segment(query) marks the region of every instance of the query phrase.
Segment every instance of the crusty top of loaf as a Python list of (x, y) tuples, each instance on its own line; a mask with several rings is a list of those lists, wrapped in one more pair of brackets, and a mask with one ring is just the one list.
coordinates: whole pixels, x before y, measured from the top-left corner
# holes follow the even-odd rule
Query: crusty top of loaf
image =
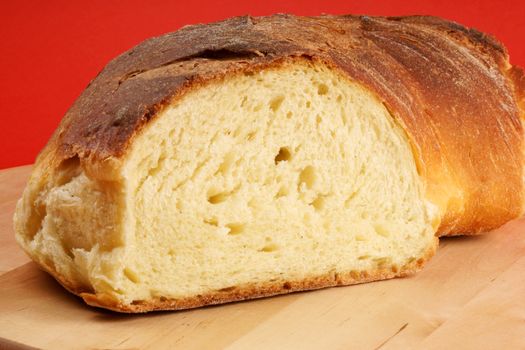
[(505, 48), (494, 39), (475, 30), (433, 17), (391, 17), (343, 16), (301, 17), (289, 15), (275, 15), (267, 17), (238, 17), (212, 24), (187, 26), (175, 32), (147, 40), (111, 61), (89, 85), (67, 113), (39, 161), (51, 155), (53, 164), (77, 156), (95, 168), (106, 161), (123, 157), (135, 135), (166, 105), (189, 90), (212, 80), (221, 79), (237, 72), (248, 73), (296, 59), (314, 60), (332, 66), (375, 93), (405, 130), (411, 140), (419, 170), (428, 183), (428, 195), (443, 211), (440, 233), (478, 232), (498, 226), (521, 213), (523, 201), (523, 133), (520, 117), (520, 102), (523, 108), (525, 80), (521, 69), (510, 66)]

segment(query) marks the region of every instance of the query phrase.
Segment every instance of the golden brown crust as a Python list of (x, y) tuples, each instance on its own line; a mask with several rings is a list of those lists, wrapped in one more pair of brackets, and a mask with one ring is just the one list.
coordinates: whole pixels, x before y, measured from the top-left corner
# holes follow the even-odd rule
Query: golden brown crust
[(522, 68), (515, 66), (509, 68), (507, 75), (511, 81), (514, 88), (514, 92), (519, 106), (521, 110), (521, 117), (523, 121), (525, 118), (525, 74)]
[(365, 85), (382, 100), (410, 137), (420, 173), (428, 182), (427, 197), (441, 208), (442, 218), (438, 235), (471, 234), (491, 230), (521, 214), (524, 200), (523, 181), (523, 132), (517, 98), (523, 95), (524, 85), (521, 70), (510, 66), (505, 48), (494, 39), (474, 30), (436, 18), (419, 16), (408, 17), (325, 16), (313, 18), (284, 15), (266, 17), (237, 17), (218, 23), (185, 27), (179, 31), (148, 40), (116, 58), (94, 79), (68, 112), (59, 128), (40, 157), (38, 164), (55, 168), (62, 160), (78, 156), (88, 174), (100, 178), (113, 176), (132, 139), (164, 105), (191, 89), (238, 72), (261, 69), (294, 58), (319, 60), (338, 68), (351, 79)]
[(289, 281), (278, 281), (229, 287), (202, 295), (192, 297), (177, 299), (162, 298), (149, 300), (139, 300), (129, 304), (120, 303), (112, 297), (102, 294), (97, 294), (76, 289), (68, 284), (69, 282), (54, 272), (52, 274), (66, 289), (82, 298), (89, 305), (126, 313), (139, 313), (152, 311), (189, 309), (198, 307), (272, 296), (310, 290), (339, 286), (344, 286), (412, 275), (421, 269), (435, 253), (439, 242), (436, 237), (434, 244), (423, 256), (408, 263), (400, 268), (388, 266), (372, 271), (354, 271), (340, 274), (333, 272), (320, 276), (309, 277), (301, 280)]

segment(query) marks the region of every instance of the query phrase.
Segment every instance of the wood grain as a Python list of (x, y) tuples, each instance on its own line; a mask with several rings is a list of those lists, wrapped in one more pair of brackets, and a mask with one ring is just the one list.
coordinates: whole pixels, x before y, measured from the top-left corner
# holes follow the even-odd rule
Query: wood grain
[(66, 292), (50, 277), (41, 271), (23, 255), (13, 239), (11, 216), (30, 167), (21, 167), (0, 171), (0, 243), (0, 349), (33, 347), (51, 349), (65, 348), (82, 349), (213, 349), (217, 348), (310, 349), (405, 349), (411, 347), (430, 349), (504, 349), (525, 348), (525, 220), (511, 222), (498, 230), (482, 236), (442, 239), (438, 253), (421, 273), (413, 277), (289, 295), (180, 312), (153, 313), (144, 315), (122, 315), (85, 306), (79, 299)]

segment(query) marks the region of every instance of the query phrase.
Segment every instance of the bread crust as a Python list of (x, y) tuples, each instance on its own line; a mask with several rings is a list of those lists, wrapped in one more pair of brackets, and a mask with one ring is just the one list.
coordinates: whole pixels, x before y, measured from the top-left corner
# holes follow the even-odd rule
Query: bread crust
[(86, 172), (94, 178), (111, 180), (118, 177), (118, 170), (133, 139), (162, 108), (190, 90), (238, 72), (249, 73), (296, 59), (321, 61), (338, 69), (351, 79), (367, 87), (381, 99), (409, 136), (420, 173), (427, 183), (427, 197), (441, 209), (441, 220), (438, 235), (472, 234), (491, 230), (522, 214), (524, 199), (523, 172), (523, 128), (519, 117), (523, 114), (523, 75), (520, 69), (510, 66), (505, 48), (494, 39), (475, 30), (437, 18), (421, 16), (406, 17), (328, 16), (314, 17), (300, 17), (289, 15), (275, 15), (268, 17), (237, 17), (213, 24), (187, 26), (176, 32), (147, 40), (116, 58), (93, 80), (67, 113), (60, 126), (38, 159), (37, 167), (55, 168), (65, 159), (79, 157)]

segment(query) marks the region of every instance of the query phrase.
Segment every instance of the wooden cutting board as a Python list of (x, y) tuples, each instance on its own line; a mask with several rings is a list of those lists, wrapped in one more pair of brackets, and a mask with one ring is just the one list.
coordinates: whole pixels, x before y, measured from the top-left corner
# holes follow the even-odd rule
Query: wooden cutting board
[(0, 171), (0, 349), (9, 348), (24, 349), (32, 347), (54, 349), (210, 349), (219, 348), (242, 349), (403, 349), (414, 347), (425, 349), (525, 349), (525, 220), (512, 222), (498, 230), (482, 236), (443, 239), (437, 254), (422, 272), (412, 277), (346, 287), (341, 287), (179, 312), (161, 312), (142, 315), (123, 315), (89, 307), (67, 292), (26, 258), (13, 240), (12, 215), (15, 204), (30, 170), (29, 166)]

